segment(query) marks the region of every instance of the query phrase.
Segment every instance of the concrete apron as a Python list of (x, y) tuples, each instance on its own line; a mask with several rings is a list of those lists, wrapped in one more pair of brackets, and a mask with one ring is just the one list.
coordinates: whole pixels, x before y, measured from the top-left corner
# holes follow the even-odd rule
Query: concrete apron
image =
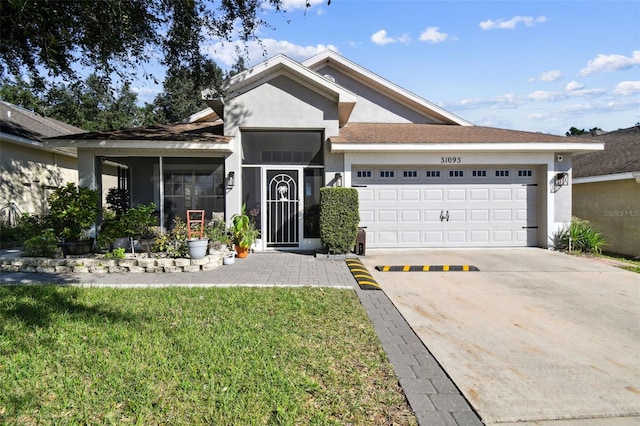
[[(543, 425), (588, 424), (640, 424), (640, 275), (594, 261), (540, 249), (456, 249), (452, 250), (370, 250), (361, 259), (408, 322), (487, 424), (499, 424), (527, 422)], [(448, 265), (476, 265), (481, 272), (378, 272), (375, 265)]]

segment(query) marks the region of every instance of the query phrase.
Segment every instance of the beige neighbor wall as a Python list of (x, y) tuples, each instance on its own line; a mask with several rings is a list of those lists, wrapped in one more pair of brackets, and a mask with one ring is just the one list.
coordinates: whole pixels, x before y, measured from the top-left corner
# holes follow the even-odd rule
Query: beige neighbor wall
[(602, 233), (607, 242), (603, 251), (630, 256), (640, 256), (640, 184), (633, 179), (577, 184), (573, 186), (573, 216), (588, 220), (596, 229)]
[(1, 141), (0, 146), (0, 208), (10, 203), (15, 203), (23, 213), (38, 214), (44, 213), (47, 207), (46, 200), (53, 189), (68, 182), (77, 182), (76, 159), (65, 155), (27, 146)]

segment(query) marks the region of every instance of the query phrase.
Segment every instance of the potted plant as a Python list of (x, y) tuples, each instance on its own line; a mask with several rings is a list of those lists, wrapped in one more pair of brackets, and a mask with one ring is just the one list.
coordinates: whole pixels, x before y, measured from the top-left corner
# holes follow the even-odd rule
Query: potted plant
[(259, 234), (259, 231), (246, 213), (246, 206), (244, 203), (240, 213), (233, 216), (232, 219), (232, 224), (231, 231), (238, 259), (241, 258), (247, 257), (250, 247), (256, 240)]
[(73, 183), (68, 183), (67, 185), (56, 189), (48, 199), (50, 207), (48, 216), (49, 224), (58, 237), (62, 239), (64, 254), (82, 254), (90, 252), (93, 248), (93, 238), (87, 238), (87, 231), (95, 224), (99, 211), (99, 196), (98, 191), (83, 187), (78, 187)]

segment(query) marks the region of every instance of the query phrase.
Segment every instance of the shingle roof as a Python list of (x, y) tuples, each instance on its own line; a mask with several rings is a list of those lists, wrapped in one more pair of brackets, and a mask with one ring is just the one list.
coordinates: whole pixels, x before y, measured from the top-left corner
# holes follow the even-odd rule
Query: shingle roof
[(125, 129), (102, 132), (92, 132), (54, 138), (50, 140), (70, 139), (79, 140), (108, 140), (147, 141), (151, 142), (156, 141), (175, 141), (198, 142), (227, 143), (232, 139), (231, 137), (223, 136), (223, 123), (220, 119), (213, 121), (203, 121), (188, 123), (175, 123), (163, 125)]
[(599, 135), (594, 135), (588, 134), (579, 136), (579, 139), (596, 139), (605, 143), (604, 151), (580, 154), (573, 157), (573, 177), (575, 178), (634, 172), (640, 172), (640, 126), (633, 127), (619, 130)]
[(35, 141), (41, 141), (42, 138), (58, 136), (83, 132), (82, 129), (59, 121), (51, 118), (44, 117), (33, 112), (6, 102), (0, 102), (0, 132), (19, 137)]
[(444, 125), (438, 124), (388, 123), (349, 123), (340, 129), (340, 136), (330, 138), (332, 143), (351, 144), (419, 144), (442, 143), (565, 143), (572, 141), (567, 137), (538, 133), (477, 126)]

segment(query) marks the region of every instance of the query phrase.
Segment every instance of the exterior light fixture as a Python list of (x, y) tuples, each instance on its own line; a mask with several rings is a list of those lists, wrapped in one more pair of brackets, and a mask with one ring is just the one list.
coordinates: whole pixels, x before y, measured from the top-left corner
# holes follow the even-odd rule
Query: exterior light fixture
[(555, 175), (554, 180), (554, 185), (559, 188), (560, 187), (568, 185), (568, 173), (566, 172), (560, 172)]
[(343, 182), (342, 181), (342, 174), (340, 173), (335, 173), (334, 178), (336, 188), (337, 187), (342, 187)]
[(234, 171), (230, 171), (228, 174), (227, 179), (227, 187), (230, 188), (234, 187), (235, 183), (235, 175)]

